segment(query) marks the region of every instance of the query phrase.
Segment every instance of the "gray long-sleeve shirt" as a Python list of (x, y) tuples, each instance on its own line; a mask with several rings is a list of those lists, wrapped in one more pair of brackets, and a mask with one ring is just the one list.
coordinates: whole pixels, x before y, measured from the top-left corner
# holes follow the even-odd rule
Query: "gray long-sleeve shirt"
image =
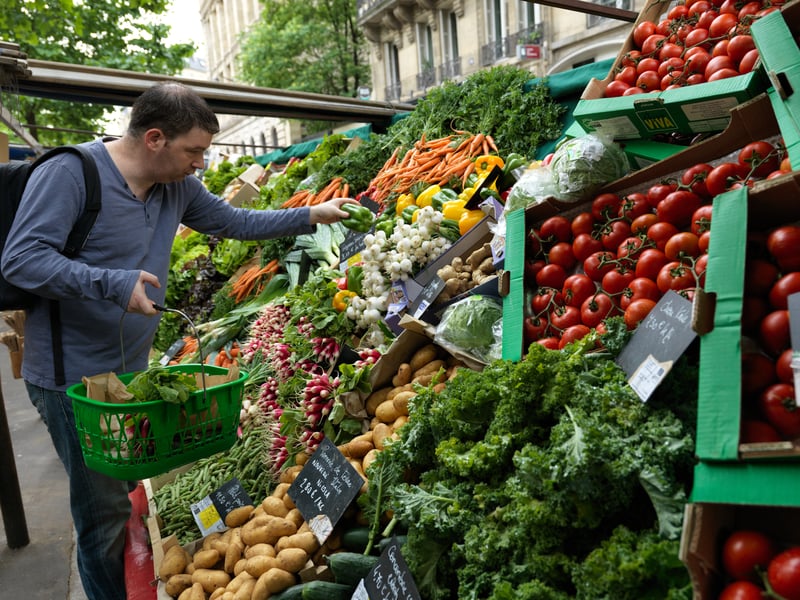
[(267, 211), (237, 209), (207, 191), (197, 177), (188, 177), (179, 183), (157, 184), (145, 203), (139, 200), (131, 192), (100, 139), (86, 144), (95, 158), (100, 175), (103, 207), (84, 247), (73, 260), (60, 254), (70, 231), (84, 209), (86, 195), (80, 157), (67, 153), (54, 157), (33, 171), (2, 255), (2, 271), (8, 282), (46, 297), (60, 300), (66, 387), (55, 384), (48, 301), (40, 300), (28, 311), (25, 328), (23, 378), (28, 382), (49, 389), (63, 389), (87, 376), (108, 372), (124, 372), (120, 336), (124, 341), (124, 364), (126, 372), (145, 369), (159, 318), (130, 313), (122, 318), (140, 271), (145, 270), (157, 276), (162, 286), (159, 290), (148, 286), (148, 296), (163, 305), (173, 239), (180, 223), (200, 232), (244, 240), (261, 239), (312, 232), (308, 208)]

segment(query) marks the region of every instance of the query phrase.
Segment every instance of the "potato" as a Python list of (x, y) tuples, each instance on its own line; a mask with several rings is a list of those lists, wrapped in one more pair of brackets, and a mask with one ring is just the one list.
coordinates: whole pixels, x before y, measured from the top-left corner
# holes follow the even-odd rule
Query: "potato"
[(257, 581), (255, 578), (251, 578), (244, 581), (241, 587), (235, 593), (232, 600), (250, 600), (252, 595), (253, 590)]
[(402, 363), (398, 368), (398, 369), (392, 380), (392, 385), (396, 387), (403, 386), (410, 383), (412, 375), (412, 370), (410, 364), (406, 363)]
[(195, 569), (204, 568), (209, 569), (215, 566), (221, 560), (220, 552), (213, 548), (206, 550), (201, 550), (195, 553), (193, 557), (193, 564)]
[(413, 379), (429, 374), (435, 374), (441, 369), (446, 367), (444, 360), (434, 360), (417, 369), (413, 375)]
[(408, 422), (408, 416), (404, 415), (400, 415), (394, 422), (391, 426), (393, 432), (397, 432), (401, 428)]
[(256, 555), (246, 559), (244, 570), (255, 578), (259, 577), (270, 569), (278, 565), (276, 558), (272, 556), (264, 555)]
[(189, 590), (188, 600), (206, 600), (206, 593), (201, 583), (195, 582)]
[(376, 416), (382, 423), (392, 423), (400, 414), (394, 404), (394, 400), (385, 400), (376, 410)]
[(224, 521), (226, 526), (230, 528), (239, 527), (245, 524), (250, 517), (255, 507), (252, 505), (246, 505), (234, 509), (226, 515)]
[(279, 498), (283, 498), (286, 494), (291, 485), (290, 483), (278, 483), (271, 494), (271, 496)]
[(362, 460), (362, 468), (366, 474), (370, 464), (376, 459), (379, 451), (378, 449), (374, 449), (367, 453)]
[(219, 587), (226, 587), (231, 579), (230, 575), (222, 570), (206, 569), (195, 569), (192, 575), (193, 584), (200, 584), (205, 593), (209, 594)]
[(260, 539), (256, 540), (255, 537), (255, 533), (265, 527), (266, 525), (272, 517), (265, 515), (261, 515), (251, 519), (241, 527), (241, 533), (240, 531), (241, 541), (247, 546), (251, 546), (257, 543), (265, 541)]
[(282, 518), (285, 517), (289, 510), (284, 503), (283, 499), (272, 496), (267, 496), (262, 502), (261, 506), (263, 507), (265, 512), (269, 515)]
[(190, 600), (190, 596), (192, 595), (192, 588), (191, 586), (187, 588), (178, 596), (178, 600)]
[(228, 573), (233, 573), (237, 562), (241, 559), (245, 547), (243, 542), (237, 538), (229, 543), (224, 557), (223, 566), (223, 570)]
[(227, 593), (227, 588), (217, 588), (208, 598), (208, 600), (221, 600), (223, 596)]
[(256, 583), (251, 596), (251, 600), (267, 600), (270, 595), (276, 594), (288, 588), (296, 583), (296, 578), (294, 574), (279, 568), (274, 568), (261, 575)]
[(226, 586), (225, 591), (236, 592), (242, 587), (243, 583), (249, 580), (255, 582), (256, 578), (251, 575), (246, 571), (242, 571), (242, 572), (232, 579), (228, 585)]
[(398, 394), (405, 391), (413, 391), (414, 387), (413, 384), (410, 383), (403, 386), (395, 387), (390, 390), (386, 397), (385, 401), (390, 401)]
[[(417, 393), (413, 391), (406, 391), (398, 394), (393, 398), (392, 403), (397, 415), (392, 421), (393, 422), (401, 416), (408, 416), (409, 412), (408, 405), (411, 398), (415, 397)], [(384, 421), (388, 423), (390, 421)]]
[(184, 573), (190, 561), (188, 553), (179, 545), (173, 545), (166, 552), (159, 567), (158, 578), (164, 582), (174, 575)]
[(218, 540), (222, 538), (222, 532), (215, 532), (210, 534), (203, 539), (202, 546), (202, 550), (207, 550), (213, 547), (213, 544)]
[(393, 388), (391, 387), (385, 387), (373, 392), (366, 398), (365, 407), (368, 415), (374, 416), (376, 407), (388, 398), (386, 397)]
[(385, 440), (391, 436), (392, 432), (391, 426), (387, 424), (383, 423), (379, 423), (374, 430), (375, 448), (378, 450), (382, 450), (385, 444)]
[(412, 372), (415, 372), (425, 365), (436, 359), (438, 355), (437, 347), (433, 344), (426, 344), (413, 353), (409, 362)]
[(293, 521), (280, 517), (268, 516), (266, 522), (260, 522), (257, 526), (250, 529), (243, 527), (242, 534), (242, 540), (246, 545), (251, 546), (260, 543), (275, 544), (282, 537), (286, 535), (291, 535), (297, 532), (297, 526)]
[(171, 576), (165, 583), (165, 590), (167, 594), (174, 598), (179, 596), (183, 591), (191, 587), (193, 583), (192, 580), (192, 575), (182, 573)]
[(290, 496), (289, 494), (285, 494), (282, 499), (283, 503), (286, 507), (287, 509), (287, 514), (288, 516), (288, 512), (295, 508), (296, 508), (296, 506), (293, 500)]
[(285, 518), (289, 521), (293, 523), (298, 530), (305, 522), (301, 512), (295, 507), (290, 510), (287, 514)]
[(304, 549), (291, 547), (283, 549), (279, 552), (276, 558), (278, 567), (291, 573), (297, 573), (304, 567), (308, 560), (308, 554)]
[(282, 483), (292, 483), (302, 469), (302, 465), (299, 462), (299, 457), (304, 453), (299, 453), (295, 458), (298, 463), (283, 470), (281, 472), (278, 480)]
[(303, 531), (290, 536), (286, 536), (280, 539), (276, 545), (275, 549), (279, 552), (287, 548), (298, 548), (303, 550), (306, 554), (311, 555), (319, 548), (319, 543), (314, 533), (310, 531)]
[(276, 550), (271, 544), (263, 543), (259, 543), (245, 548), (243, 556), (246, 558), (249, 558), (253, 556), (264, 555), (273, 557), (276, 556)]
[(346, 458), (361, 458), (370, 450), (374, 448), (373, 443), (364, 439), (354, 439), (338, 447), (338, 448)]

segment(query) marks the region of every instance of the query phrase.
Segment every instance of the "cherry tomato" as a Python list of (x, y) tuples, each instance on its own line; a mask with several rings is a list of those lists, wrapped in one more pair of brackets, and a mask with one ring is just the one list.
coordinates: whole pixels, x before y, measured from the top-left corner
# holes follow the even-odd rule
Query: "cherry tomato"
[(690, 229), (691, 232), (699, 236), (703, 233), (710, 230), (712, 214), (713, 214), (713, 206), (709, 203), (698, 208), (693, 214), (691, 218)]
[(740, 439), (740, 443), (767, 443), (784, 441), (784, 438), (779, 434), (777, 430), (768, 423), (764, 421), (756, 419), (743, 419), (741, 423)]
[(616, 251), (618, 260), (628, 258), (635, 262), (635, 259), (640, 252), (646, 248), (645, 243), (645, 239), (641, 236), (636, 236), (632, 235), (625, 239), (618, 247)]
[(665, 34), (655, 33), (646, 38), (642, 44), (641, 49), (642, 54), (646, 56), (654, 56), (667, 39)]
[(596, 252), (602, 251), (604, 247), (602, 242), (588, 233), (582, 233), (577, 235), (573, 241), (572, 246), (573, 253), (577, 260), (583, 262), (592, 254)]
[(573, 306), (580, 307), (584, 300), (592, 295), (598, 290), (595, 282), (585, 274), (576, 273), (568, 276), (565, 281), (562, 289), (562, 293), (565, 304)]
[(660, 221), (671, 223), (678, 228), (682, 228), (689, 225), (693, 213), (703, 204), (703, 200), (696, 194), (687, 190), (677, 190), (667, 195), (658, 205), (656, 209), (656, 213)]
[(779, 168), (780, 162), (777, 150), (772, 144), (766, 141), (761, 140), (747, 143), (738, 154), (738, 162), (756, 177), (764, 177), (773, 171)]
[(646, 318), (656, 304), (656, 301), (648, 298), (637, 298), (639, 299), (632, 300), (625, 310), (623, 317), (627, 329), (632, 330), (636, 328), (640, 322)]
[(606, 250), (616, 250), (623, 241), (631, 235), (630, 225), (627, 221), (621, 220), (616, 220), (610, 222), (602, 228), (600, 238), (603, 245)]
[(571, 222), (571, 229), (573, 237), (577, 237), (581, 233), (586, 233), (591, 234), (594, 228), (595, 220), (591, 212), (587, 211), (580, 213), (574, 217)]
[(711, 170), (706, 178), (706, 187), (710, 196), (714, 197), (727, 191), (731, 188), (734, 183), (741, 181), (747, 176), (747, 169), (737, 162), (723, 162), (716, 166)]
[(571, 243), (567, 242), (558, 242), (552, 246), (548, 254), (548, 259), (551, 264), (557, 264), (564, 268), (566, 272), (573, 269), (577, 262), (577, 260), (573, 252)]
[(558, 345), (558, 349), (562, 349), (567, 345), (577, 340), (581, 339), (590, 333), (591, 329), (582, 323), (580, 323), (567, 327), (562, 333)]
[(620, 307), (624, 310), (634, 301), (640, 299), (648, 299), (656, 302), (661, 298), (662, 294), (654, 280), (644, 277), (637, 277), (629, 283), (627, 288), (622, 293), (619, 300)]
[(545, 318), (537, 316), (529, 316), (524, 319), (523, 324), (523, 333), (524, 343), (526, 347), (545, 336), (548, 328), (549, 324)]
[(597, 196), (591, 201), (591, 213), (595, 220), (602, 223), (618, 214), (620, 206), (622, 202), (621, 198), (615, 194), (611, 193), (605, 193)]
[(789, 323), (789, 311), (785, 309), (773, 311), (767, 314), (762, 320), (759, 327), (759, 340), (762, 346), (771, 356), (776, 357), (790, 346)]
[(677, 184), (673, 183), (659, 183), (651, 186), (647, 192), (647, 199), (651, 206), (655, 209), (660, 201), (664, 199), (669, 194), (677, 189)]
[(699, 240), (697, 235), (688, 231), (681, 231), (670, 238), (665, 244), (664, 253), (669, 260), (683, 260), (689, 258), (695, 258), (700, 254), (699, 247)]
[(633, 85), (624, 81), (616, 79), (608, 83), (603, 93), (604, 97), (611, 98), (615, 98), (623, 96), (636, 82)]
[(678, 291), (696, 287), (697, 282), (693, 271), (690, 266), (681, 263), (677, 261), (671, 261), (662, 267), (656, 279), (657, 286), (662, 293), (672, 290)]
[(628, 87), (634, 84), (638, 74), (635, 66), (631, 65), (623, 66), (614, 76), (615, 81), (620, 81), (627, 84)]
[(792, 271), (781, 277), (774, 283), (769, 292), (769, 302), (773, 309), (785, 309), (788, 305), (788, 296), (792, 294), (800, 291), (800, 271)]
[(646, 92), (656, 91), (661, 89), (661, 79), (658, 74), (654, 69), (653, 71), (645, 71), (638, 76), (636, 82), (636, 86)]
[(650, 214), (652, 211), (645, 194), (640, 192), (634, 192), (622, 197), (618, 216), (624, 218), (631, 223), (637, 218), (643, 215)]
[(800, 600), (800, 547), (792, 547), (777, 555), (770, 563), (768, 567), (767, 574), (768, 580), (774, 592), (787, 600)]
[(708, 197), (708, 191), (705, 184), (706, 177), (713, 168), (710, 164), (704, 163), (699, 163), (690, 167), (683, 172), (681, 176), (681, 183), (685, 186), (690, 187), (691, 191), (700, 196), (704, 197)]
[(759, 395), (759, 407), (764, 418), (780, 433), (787, 439), (793, 439), (800, 436), (800, 410), (795, 401), (794, 385), (780, 382), (769, 386)]
[(604, 274), (614, 268), (616, 257), (612, 252), (606, 251), (600, 251), (592, 254), (583, 261), (583, 272), (594, 281), (599, 282), (602, 278)]
[(539, 229), (539, 236), (543, 241), (556, 242), (564, 242), (571, 241), (572, 236), (571, 223), (566, 217), (556, 215), (545, 220), (541, 225)]
[(645, 20), (637, 24), (632, 34), (634, 43), (637, 48), (641, 48), (645, 40), (651, 35), (655, 33), (656, 25), (654, 22)]
[(563, 297), (560, 290), (555, 290), (548, 288), (543, 288), (536, 291), (531, 298), (531, 311), (534, 316), (541, 316), (551, 311), (554, 307), (563, 305)]
[(581, 311), (578, 307), (570, 306), (557, 306), (549, 313), (549, 318), (551, 326), (560, 333), (567, 329), (567, 328), (581, 323)]
[(580, 309), (580, 319), (583, 324), (591, 328), (595, 327), (602, 321), (613, 313), (616, 307), (613, 301), (607, 294), (600, 292), (584, 300)]
[(605, 274), (602, 278), (600, 284), (601, 289), (611, 296), (615, 296), (622, 293), (625, 288), (636, 278), (634, 271), (623, 268), (615, 268)]
[(775, 364), (775, 370), (778, 381), (788, 383), (793, 383), (794, 379), (794, 372), (791, 364), (793, 352), (792, 348), (786, 348), (779, 356)]
[(800, 270), (800, 225), (784, 225), (774, 229), (768, 234), (766, 242), (767, 250), (771, 256), (775, 259), (782, 271), (789, 271)]
[(724, 568), (731, 578), (739, 580), (757, 581), (756, 567), (766, 567), (775, 554), (776, 550), (773, 541), (766, 535), (758, 531), (746, 529), (733, 531), (723, 542), (722, 553), (722, 560)]
[(649, 213), (639, 216), (631, 222), (631, 234), (646, 234), (647, 229), (659, 220), (655, 213), (649, 212)]
[(655, 244), (656, 248), (663, 251), (667, 241), (674, 235), (679, 232), (678, 227), (669, 222), (659, 220), (647, 229), (647, 237)]
[(562, 265), (554, 263), (551, 263), (544, 266), (536, 275), (536, 282), (539, 287), (553, 288), (560, 290), (563, 286), (567, 275), (566, 271)]
[(719, 595), (718, 600), (763, 600), (764, 597), (763, 590), (753, 583), (748, 581), (735, 581), (726, 586)]

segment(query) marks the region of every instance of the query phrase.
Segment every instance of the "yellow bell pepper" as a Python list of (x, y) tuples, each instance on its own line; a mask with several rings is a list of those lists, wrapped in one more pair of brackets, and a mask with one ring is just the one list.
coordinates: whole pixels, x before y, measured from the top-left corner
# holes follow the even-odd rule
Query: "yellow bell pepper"
[(441, 191), (441, 186), (435, 184), (428, 187), (419, 194), (416, 199), (416, 204), (421, 208), (429, 206), (432, 204), (432, 199), (434, 195)]
[(462, 201), (466, 204), (471, 199), (475, 192), (476, 187), (470, 187), (462, 190), (458, 195), (458, 199)]
[(346, 310), (348, 306), (350, 301), (353, 297), (357, 295), (355, 292), (347, 289), (337, 291), (332, 300), (332, 305), (335, 310), (339, 312), (342, 312)]
[(400, 216), (405, 208), (415, 204), (415, 199), (413, 195), (409, 193), (400, 195), (396, 202), (396, 215)]
[(475, 171), (479, 176), (488, 174), (494, 166), (498, 166), (501, 170), (504, 166), (504, 161), (500, 156), (487, 154), (479, 156), (475, 159)]
[(463, 213), (466, 212), (465, 206), (467, 201), (462, 199), (458, 199), (444, 202), (442, 206), (442, 213), (445, 219), (450, 219), (458, 221)]
[(483, 219), (485, 215), (482, 210), (476, 210), (468, 210), (464, 211), (458, 220), (459, 230), (462, 236), (466, 234), (470, 229)]

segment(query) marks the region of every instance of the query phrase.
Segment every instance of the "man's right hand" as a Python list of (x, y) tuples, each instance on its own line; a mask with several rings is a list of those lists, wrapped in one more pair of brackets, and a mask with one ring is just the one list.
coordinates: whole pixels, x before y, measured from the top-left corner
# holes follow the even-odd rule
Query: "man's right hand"
[(155, 275), (145, 271), (140, 271), (138, 279), (135, 285), (128, 304), (127, 311), (147, 315), (154, 315), (159, 312), (154, 308), (152, 300), (147, 296), (146, 289), (146, 283), (156, 288), (161, 288), (159, 280)]

